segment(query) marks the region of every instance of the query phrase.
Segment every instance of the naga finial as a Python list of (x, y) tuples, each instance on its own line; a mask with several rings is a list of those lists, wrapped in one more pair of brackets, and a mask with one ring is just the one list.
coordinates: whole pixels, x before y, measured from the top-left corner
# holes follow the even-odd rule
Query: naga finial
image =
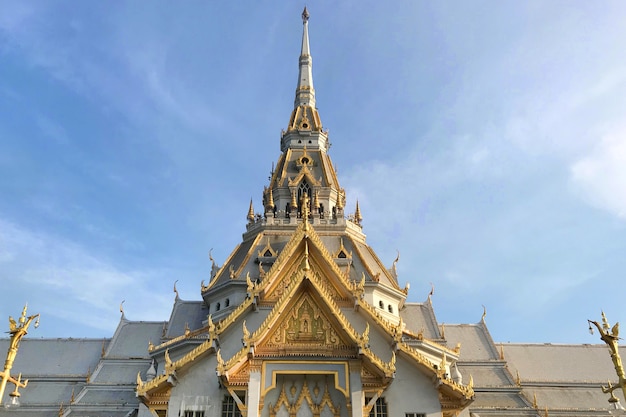
[(244, 320), (242, 325), (243, 339), (244, 343), (247, 344), (250, 338), (250, 333), (246, 325), (246, 321)]
[(309, 271), (311, 268), (309, 262), (309, 257), (308, 242), (305, 241), (305, 258), (303, 270), (305, 271)]

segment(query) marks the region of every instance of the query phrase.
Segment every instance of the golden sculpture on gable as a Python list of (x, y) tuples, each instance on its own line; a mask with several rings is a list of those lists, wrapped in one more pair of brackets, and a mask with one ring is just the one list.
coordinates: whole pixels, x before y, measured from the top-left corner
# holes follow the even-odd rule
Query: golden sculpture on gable
[(280, 345), (309, 344), (332, 346), (338, 344), (340, 340), (327, 318), (323, 315), (321, 309), (313, 301), (309, 295), (304, 295), (289, 312), (287, 317), (280, 325), (278, 330), (271, 339), (272, 343)]

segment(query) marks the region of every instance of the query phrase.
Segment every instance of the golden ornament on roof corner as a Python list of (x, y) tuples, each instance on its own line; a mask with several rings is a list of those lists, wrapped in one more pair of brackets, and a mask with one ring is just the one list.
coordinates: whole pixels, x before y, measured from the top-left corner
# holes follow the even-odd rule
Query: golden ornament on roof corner
[(28, 385), (28, 380), (21, 381), (21, 372), (16, 380), (10, 374), (15, 359), (18, 351), (21, 340), (27, 333), (30, 325), (35, 319), (34, 327), (38, 328), (40, 315), (37, 314), (26, 317), (27, 308), (26, 304), (17, 323), (12, 317), (9, 317), (9, 326), (10, 342), (5, 361), (4, 369), (0, 373), (1, 380), (0, 385), (0, 405), (2, 404), (2, 400), (7, 383), (11, 382), (16, 388), (9, 394), (11, 398), (9, 406), (18, 407), (20, 394), (18, 388), (24, 388)]
[(624, 409), (619, 403), (619, 399), (612, 392), (621, 387), (625, 400), (626, 398), (626, 376), (619, 352), (618, 339), (619, 341), (619, 323), (616, 323), (611, 329), (605, 315), (602, 311), (602, 326), (596, 321), (588, 320), (590, 333), (593, 334), (594, 329), (593, 329), (592, 325), (596, 327), (600, 333), (600, 338), (609, 347), (610, 355), (618, 377), (618, 385), (613, 385), (609, 382), (608, 387), (602, 387), (603, 393), (608, 393), (612, 396), (608, 400), (614, 409)]

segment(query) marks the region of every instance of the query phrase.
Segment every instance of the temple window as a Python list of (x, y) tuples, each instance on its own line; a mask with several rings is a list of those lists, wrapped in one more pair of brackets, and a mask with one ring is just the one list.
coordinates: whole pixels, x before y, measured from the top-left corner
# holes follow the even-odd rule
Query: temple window
[(382, 300), (379, 300), (379, 308), (384, 309), (384, 304)]
[(391, 313), (393, 313), (393, 307), (392, 305), (388, 305), (388, 311)]
[(221, 304), (218, 302), (216, 305), (216, 311), (220, 311), (221, 307)]
[[(312, 204), (312, 191), (309, 185), (306, 181), (307, 180), (303, 180), (300, 184), (298, 188), (297, 200), (299, 205), (301, 204), (303, 196), (306, 194), (308, 197), (309, 205)], [(302, 208), (300, 205), (299, 210), (300, 214), (302, 209)], [(309, 213), (310, 211), (310, 205), (309, 207)]]
[[(375, 404), (369, 414), (369, 417), (388, 417), (387, 405), (385, 399), (381, 397), (377, 399)], [(368, 403), (370, 399), (366, 398), (366, 403)]]
[(228, 297), (225, 301), (225, 307), (229, 307), (230, 303), (230, 301)]
[(238, 407), (237, 406), (233, 397), (229, 396), (224, 396), (224, 399), (222, 403), (222, 412), (221, 417), (242, 417)]
[(204, 417), (204, 411), (190, 410), (185, 410), (184, 413), (184, 417)]

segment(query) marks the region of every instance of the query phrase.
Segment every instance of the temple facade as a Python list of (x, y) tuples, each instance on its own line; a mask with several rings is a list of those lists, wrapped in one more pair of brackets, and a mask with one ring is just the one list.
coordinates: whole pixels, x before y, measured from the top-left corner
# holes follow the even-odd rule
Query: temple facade
[[(543, 416), (608, 416), (607, 397), (599, 386), (614, 374), (604, 345), (558, 345), (496, 344), (482, 319), (479, 323), (448, 325), (438, 324), (430, 296), (422, 303), (406, 302), (409, 288), (399, 285), (395, 262), (386, 267), (365, 240), (359, 203), (347, 214), (345, 190), (341, 186), (328, 152), (329, 139), (316, 105), (308, 27), (309, 16), (306, 7), (302, 15), (303, 29), (294, 107), (280, 138), (281, 154), (262, 194), (263, 208), (257, 213), (251, 201), (241, 242), (220, 266), (214, 260), (209, 281), (202, 282), (197, 300), (189, 301), (176, 297), (170, 317), (166, 322), (140, 322), (128, 320), (123, 314), (115, 334), (109, 339), (24, 339), (15, 365), (30, 382), (21, 392), (21, 408), (0, 410), (0, 416), (48, 416), (271, 417), (294, 417)], [(9, 341), (1, 339), (0, 349), (7, 350)], [(8, 389), (2, 403), (10, 399)]]

